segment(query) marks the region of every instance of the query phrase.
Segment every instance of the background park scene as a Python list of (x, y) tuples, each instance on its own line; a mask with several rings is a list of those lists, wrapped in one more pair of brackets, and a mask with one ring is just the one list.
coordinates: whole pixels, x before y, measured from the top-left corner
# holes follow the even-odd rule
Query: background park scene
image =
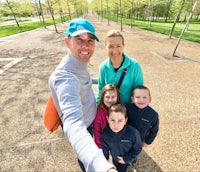
[[(92, 77), (98, 77), (98, 68), (100, 63), (107, 58), (104, 43), (104, 38), (108, 30), (113, 29), (121, 30), (125, 38), (125, 52), (137, 60), (141, 65), (143, 71), (145, 84), (151, 89), (153, 101), (150, 105), (158, 111), (160, 119), (160, 129), (157, 137), (151, 146), (143, 150), (135, 167), (139, 172), (154, 171), (162, 172), (175, 171), (200, 171), (200, 160), (199, 156), (200, 148), (199, 137), (200, 127), (200, 88), (200, 20), (199, 16), (200, 12), (199, 1), (185, 0), (175, 1), (153, 1), (149, 0), (143, 1), (131, 0), (94, 0), (90, 2), (77, 0), (34, 0), (2, 0), (0, 4), (0, 93), (0, 154), (0, 171), (60, 171), (75, 172), (80, 171), (75, 155), (69, 143), (63, 136), (61, 128), (52, 134), (48, 132), (43, 123), (43, 114), (46, 102), (50, 94), (48, 79), (51, 73), (66, 54), (67, 50), (64, 41), (65, 30), (70, 19), (77, 17), (83, 17), (91, 21), (95, 26), (100, 42), (96, 44), (96, 50), (88, 66)], [(97, 93), (97, 84), (92, 87)], [(175, 56), (172, 55), (176, 49)]]

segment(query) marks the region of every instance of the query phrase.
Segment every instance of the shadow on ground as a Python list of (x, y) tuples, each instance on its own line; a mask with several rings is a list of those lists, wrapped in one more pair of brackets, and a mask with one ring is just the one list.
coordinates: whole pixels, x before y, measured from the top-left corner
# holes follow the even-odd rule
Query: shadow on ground
[(137, 161), (134, 167), (137, 171), (138, 172), (162, 172), (162, 170), (154, 160), (143, 150), (142, 151), (139, 156)]

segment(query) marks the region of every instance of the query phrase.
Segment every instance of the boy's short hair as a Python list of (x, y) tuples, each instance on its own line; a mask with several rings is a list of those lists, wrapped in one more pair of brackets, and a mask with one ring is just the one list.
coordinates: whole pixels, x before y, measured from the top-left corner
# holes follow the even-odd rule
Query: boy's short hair
[(147, 90), (149, 93), (150, 98), (151, 96), (151, 94), (149, 88), (145, 86), (138, 86), (134, 88), (132, 94), (134, 97), (134, 92), (136, 89)]
[(111, 106), (108, 110), (108, 116), (113, 112), (120, 112), (124, 114), (126, 119), (127, 117), (127, 113), (126, 108), (123, 104), (119, 103), (115, 104), (111, 105)]

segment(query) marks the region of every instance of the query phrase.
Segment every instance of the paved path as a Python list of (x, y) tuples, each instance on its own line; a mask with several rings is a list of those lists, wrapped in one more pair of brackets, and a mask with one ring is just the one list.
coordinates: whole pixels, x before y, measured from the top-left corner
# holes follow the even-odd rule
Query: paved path
[[(21, 20), (17, 19), (19, 23), (19, 25), (24, 23), (28, 23), (32, 22), (41, 21), (37, 18), (21, 18)], [(0, 23), (0, 27), (3, 26), (13, 25), (17, 25), (15, 20), (11, 20), (3, 22)], [(22, 21), (25, 20), (27, 21)]]

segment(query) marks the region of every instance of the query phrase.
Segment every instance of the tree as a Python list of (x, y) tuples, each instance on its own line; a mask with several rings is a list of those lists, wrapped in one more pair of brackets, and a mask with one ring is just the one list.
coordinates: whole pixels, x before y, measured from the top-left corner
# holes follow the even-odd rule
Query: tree
[(66, 0), (67, 2), (68, 14), (70, 18), (71, 21), (71, 14), (69, 2), (70, 1)]
[(122, 28), (122, 4), (121, 0), (119, 0), (120, 10), (120, 17), (121, 29), (121, 33), (123, 29)]
[(35, 4), (37, 13), (40, 21), (42, 23), (40, 15), (40, 11), (36, 0), (35, 0)]
[(133, 26), (133, 10), (134, 6), (133, 5), (133, 1), (131, 1), (131, 16), (130, 14), (131, 22), (131, 29)]
[(167, 4), (165, 15), (165, 22), (166, 22), (169, 16), (170, 7), (171, 7), (173, 0), (169, 0), (169, 2)]
[(174, 30), (176, 24), (179, 20), (181, 12), (183, 8), (185, 0), (182, 0), (182, 2), (179, 9), (178, 13), (175, 19), (172, 27), (170, 31), (169, 38), (171, 39), (172, 34)]
[(106, 7), (107, 11), (108, 23), (108, 27), (109, 25), (109, 15), (110, 17), (109, 11), (108, 0), (106, 0)]
[(49, 11), (51, 15), (55, 29), (56, 33), (58, 33), (58, 32), (55, 20), (54, 15), (53, 7), (52, 6), (52, 2), (51, 4), (50, 0), (47, 0), (47, 4), (49, 9)]
[(11, 11), (12, 14), (15, 20), (18, 27), (19, 29), (20, 27), (20, 26), (18, 22), (14, 11), (12, 7), (12, 6), (8, 0), (6, 0), (8, 6)]
[(194, 11), (197, 5), (197, 1), (199, 0), (196, 0), (194, 4), (191, 12), (186, 24), (183, 30), (182, 31), (181, 35), (179, 37), (177, 44), (173, 53), (173, 55), (174, 57), (178, 46), (183, 34), (184, 34), (185, 31), (189, 24), (190, 20), (192, 17)]
[(42, 5), (40, 0), (39, 1), (40, 10), (42, 18), (43, 27), (46, 29), (46, 24), (44, 19), (44, 15)]
[(62, 24), (64, 21), (63, 12), (60, 0), (58, 0), (59, 13)]

